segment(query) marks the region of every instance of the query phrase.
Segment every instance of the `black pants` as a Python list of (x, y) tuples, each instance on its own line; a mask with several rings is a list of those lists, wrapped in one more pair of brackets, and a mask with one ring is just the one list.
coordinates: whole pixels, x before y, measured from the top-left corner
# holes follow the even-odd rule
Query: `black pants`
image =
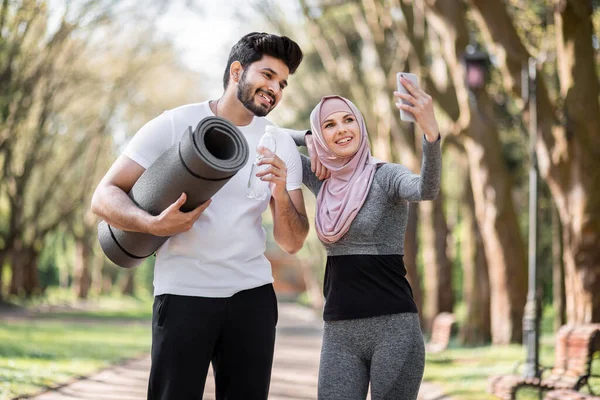
[(153, 307), (152, 336), (152, 365), (150, 373), (148, 400), (202, 400), (209, 365), (212, 361), (215, 375), (216, 400), (266, 400), (268, 396), (275, 339), (275, 329), (278, 317), (276, 297), (272, 285), (267, 285), (240, 292), (229, 298), (212, 298), (172, 295), (168, 294), (156, 296)]

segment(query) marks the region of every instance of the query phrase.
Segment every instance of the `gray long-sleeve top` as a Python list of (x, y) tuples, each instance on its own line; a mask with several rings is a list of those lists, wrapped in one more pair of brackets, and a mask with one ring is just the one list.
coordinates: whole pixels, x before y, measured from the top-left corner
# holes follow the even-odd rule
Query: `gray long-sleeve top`
[[(434, 142), (429, 142), (423, 137), (422, 143), (423, 153), (421, 175), (415, 174), (405, 167), (399, 164), (387, 163), (380, 165), (375, 174), (371, 187), (364, 204), (352, 223), (347, 233), (339, 241), (332, 243), (323, 243), (329, 256), (366, 254), (373, 255), (381, 255), (404, 254), (404, 239), (408, 216), (408, 203), (424, 200), (434, 200), (439, 192), (441, 176), (441, 152), (440, 139)], [(316, 197), (323, 183), (319, 180), (311, 170), (309, 157), (302, 155), (303, 175), (303, 182)], [(290, 133), (298, 146), (305, 146), (304, 130)]]

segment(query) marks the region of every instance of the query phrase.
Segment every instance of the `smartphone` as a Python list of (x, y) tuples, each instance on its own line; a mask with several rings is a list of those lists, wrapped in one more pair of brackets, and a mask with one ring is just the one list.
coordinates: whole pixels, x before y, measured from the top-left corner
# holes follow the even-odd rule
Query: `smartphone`
[[(416, 74), (401, 72), (397, 73), (397, 91), (401, 93), (410, 94), (404, 85), (401, 83), (400, 78), (402, 77), (406, 79), (412, 83), (415, 87), (419, 86), (418, 82), (418, 78)], [(410, 112), (404, 110), (400, 110), (400, 116), (402, 121), (416, 122), (414, 115)], [(413, 105), (404, 99), (400, 99), (403, 104)]]

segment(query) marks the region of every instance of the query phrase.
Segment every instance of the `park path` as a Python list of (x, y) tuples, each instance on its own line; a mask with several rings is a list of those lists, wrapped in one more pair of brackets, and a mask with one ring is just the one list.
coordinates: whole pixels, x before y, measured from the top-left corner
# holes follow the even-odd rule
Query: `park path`
[[(279, 309), (279, 320), (269, 400), (316, 400), (319, 356), (321, 341), (322, 323), (312, 311), (293, 304), (281, 303)], [(26, 397), (35, 400), (145, 400), (150, 359), (146, 356), (108, 368), (88, 377), (46, 392), (34, 397)], [(424, 382), (419, 399), (424, 400), (451, 400), (442, 394), (436, 386)], [(207, 379), (204, 400), (215, 400), (212, 373)]]

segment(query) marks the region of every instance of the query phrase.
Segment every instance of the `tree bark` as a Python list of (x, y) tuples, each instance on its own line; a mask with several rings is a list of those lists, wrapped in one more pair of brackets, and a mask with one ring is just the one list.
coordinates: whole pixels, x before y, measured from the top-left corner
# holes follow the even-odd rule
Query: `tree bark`
[[(536, 147), (541, 176), (547, 182), (558, 208), (562, 225), (564, 245), (564, 259), (566, 275), (567, 317), (569, 323), (600, 322), (600, 296), (594, 296), (600, 289), (600, 217), (600, 170), (598, 166), (600, 139), (600, 107), (598, 103), (599, 87), (592, 43), (591, 2), (584, 0), (556, 0), (555, 14), (557, 41), (557, 55), (561, 95), (564, 99), (564, 121), (559, 124), (556, 107), (551, 98), (543, 76), (538, 74), (537, 90), (539, 135)], [(520, 76), (521, 66), (527, 63), (530, 56), (519, 37), (503, 2), (497, 1), (471, 0), (477, 8), (478, 22), (490, 47), (494, 49), (501, 66), (505, 86), (519, 97), (521, 92)]]
[(114, 286), (112, 277), (108, 275), (104, 275), (102, 280), (101, 293), (102, 294), (108, 294), (112, 293)]
[(11, 252), (11, 281), (9, 291), (9, 295), (21, 295), (23, 291), (24, 274), (22, 242), (18, 239), (13, 242), (13, 246)]
[(567, 318), (572, 323), (600, 322), (600, 230), (600, 106), (599, 101), (600, 87), (598, 80), (592, 37), (594, 33), (591, 20), (592, 12), (592, 2), (583, 0), (556, 1), (555, 17), (556, 25), (558, 66), (561, 94), (564, 99), (564, 111), (566, 122), (566, 137), (569, 142), (568, 155), (569, 163), (562, 168), (560, 177), (549, 176), (549, 184), (558, 203), (563, 227), (566, 287)]
[(476, 217), (486, 246), (485, 250), (490, 273), (492, 341), (496, 344), (521, 343), (522, 339), (522, 318), (526, 299), (527, 281), (525, 247), (520, 232), (512, 196), (512, 182), (503, 159), (502, 148), (493, 111), (489, 97), (485, 92), (471, 93), (465, 86), (465, 71), (462, 62), (466, 46), (469, 41), (464, 4), (438, 0), (433, 3), (430, 22), (442, 41), (444, 54), (456, 91), (461, 113), (455, 125), (465, 133), (461, 136), (467, 155), (475, 204)]
[(473, 346), (489, 343), (491, 339), (490, 300), (490, 286), (488, 268), (482, 236), (478, 226), (474, 211), (475, 205), (470, 179), (466, 170), (463, 194), (463, 201), (461, 205), (462, 225), (462, 247), (461, 251), (463, 270), (463, 295), (467, 310), (467, 317), (461, 326), (460, 339), (463, 344)]
[(558, 212), (553, 204), (552, 211), (552, 249), (553, 271), (553, 307), (555, 312), (554, 321), (554, 329), (556, 333), (560, 327), (566, 323), (566, 306), (565, 283), (565, 274), (563, 253), (562, 232)]
[(419, 209), (419, 203), (409, 203), (409, 210), (406, 233), (405, 232), (404, 255), (404, 261), (407, 272), (407, 279), (412, 288), (413, 298), (418, 309), (422, 325), (424, 324), (423, 311), (423, 296), (421, 284), (421, 278), (417, 268), (418, 240), (417, 229)]
[(134, 291), (135, 285), (134, 287), (135, 279), (135, 271), (137, 271), (133, 268), (131, 268), (124, 271), (125, 275), (121, 287), (121, 294), (124, 295), (130, 296), (134, 296)]
[(443, 197), (441, 192), (434, 201), (422, 202), (419, 207), (422, 233), (424, 272), (426, 277), (425, 284), (425, 301), (424, 312), (425, 330), (430, 331), (433, 318), (442, 312), (453, 312), (452, 266), (447, 254), (447, 243), (448, 229), (443, 211)]
[(512, 186), (500, 152), (501, 145), (497, 134), (477, 113), (473, 113), (470, 126), (471, 134), (477, 137), (477, 141), (470, 138), (465, 141), (470, 169), (471, 183), (474, 195), (476, 216), (485, 244), (485, 251), (490, 272), (492, 341), (496, 344), (522, 343), (522, 321), (527, 291), (527, 276), (525, 248), (520, 232), (517, 217), (512, 198)]
[(29, 248), (24, 256), (23, 273), (23, 291), (26, 297), (30, 297), (41, 293), (37, 261), (40, 254)]
[(0, 303), (2, 303), (4, 299), (4, 284), (3, 280), (4, 266), (6, 254), (6, 250), (0, 250)]
[(31, 249), (22, 247), (21, 241), (17, 240), (14, 247), (11, 252), (12, 257), (11, 262), (12, 273), (11, 282), (9, 293), (12, 295), (30, 297), (41, 292), (39, 282), (38, 269), (37, 267), (38, 253)]
[(93, 252), (92, 261), (92, 267), (91, 290), (94, 295), (98, 295), (102, 294), (103, 290), (104, 274), (103, 275), (104, 263), (104, 255), (100, 249), (99, 251), (96, 247), (97, 250)]
[[(414, 202), (409, 204), (407, 223), (404, 245), (404, 261), (407, 272), (407, 279), (411, 287), (413, 295), (413, 299), (419, 311), (419, 315), (421, 326), (425, 326), (424, 310), (423, 281), (422, 277), (417, 268), (417, 259), (419, 252), (419, 240), (418, 231), (419, 213), (420, 203)], [(416, 173), (420, 167), (417, 162), (419, 150), (416, 147), (415, 124), (411, 124), (406, 130), (406, 136), (402, 142), (394, 143), (399, 150), (395, 153), (401, 153), (404, 163)], [(409, 156), (404, 157), (405, 153), (413, 156)]]
[(84, 239), (76, 239), (75, 246), (74, 281), (73, 289), (77, 297), (81, 299), (87, 299), (91, 285), (91, 269), (90, 265), (91, 259), (91, 250)]

